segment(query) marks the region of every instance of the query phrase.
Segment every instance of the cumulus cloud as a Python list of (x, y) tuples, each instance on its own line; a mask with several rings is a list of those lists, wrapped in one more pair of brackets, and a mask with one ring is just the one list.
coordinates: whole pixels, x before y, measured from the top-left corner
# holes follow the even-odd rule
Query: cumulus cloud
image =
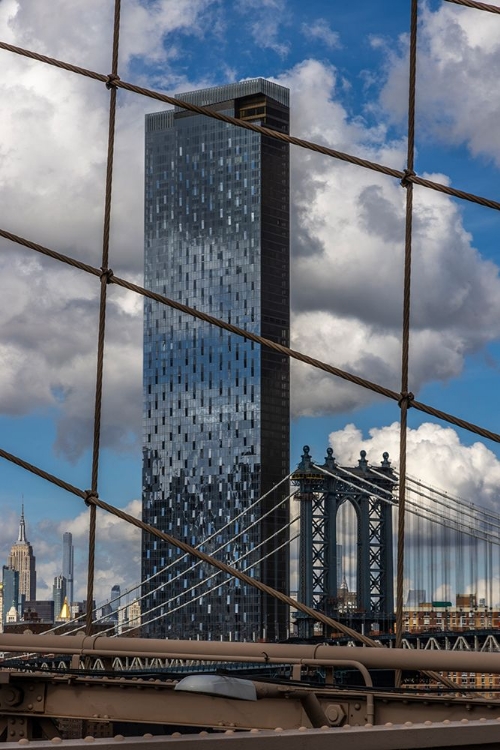
[[(292, 153), (292, 197), (295, 213), (292, 236), (293, 347), (392, 388), (398, 388), (400, 361), (405, 194), (397, 182), (377, 174), (311, 153)], [(428, 380), (443, 380), (460, 375), (465, 356), (499, 336), (500, 286), (497, 265), (481, 258), (463, 225), (460, 209), (449, 197), (419, 189), (415, 196), (410, 382), (414, 393)], [(293, 133), (396, 167), (404, 166), (403, 142), (390, 137), (383, 123), (372, 127), (358, 118), (352, 119), (337, 98), (337, 70), (315, 60), (307, 60), (279, 79), (293, 90)], [(294, 407), (296, 414), (318, 414), (346, 410), (366, 403), (374, 397), (304, 366), (294, 366)], [(434, 174), (430, 178), (446, 182), (446, 175)]]
[[(4, 104), (0, 130), (0, 199), (2, 228), (100, 267), (102, 231), (109, 94), (101, 84), (2, 51), (2, 77), (0, 95)], [(99, 281), (0, 239), (2, 303), (0, 313), (2, 371), (0, 375), (0, 411), (14, 415), (28, 413), (36, 408), (55, 407), (59, 414), (56, 451), (76, 461), (88, 445), (92, 433)], [(57, 0), (51, 6), (53, 16), (49, 25), (40, 2), (8, 0), (0, 5), (0, 39), (102, 72), (109, 71), (113, 5), (94, 0), (76, 6)], [(134, 444), (140, 425), (142, 351), (142, 301), (110, 286), (104, 383), (103, 444), (121, 449)], [(143, 142), (144, 112), (158, 110), (158, 104), (119, 92), (118, 101), (110, 265), (116, 273), (142, 282), (143, 213)], [(119, 73), (126, 78), (139, 57), (143, 65), (161, 63), (163, 85), (182, 83), (169, 66), (173, 46), (164, 43), (171, 34), (199, 34), (216, 4), (215, 0), (189, 0), (181, 4), (158, 0), (146, 6), (139, 0), (134, 0), (123, 7)]]
[[(394, 180), (308, 152), (292, 150), (293, 347), (398, 389), (405, 193)], [(103, 85), (1, 52), (4, 65), (0, 91), (4, 107), (0, 129), (2, 226), (100, 266), (107, 123), (108, 94)], [(73, 460), (81, 456), (91, 437), (99, 281), (0, 241), (2, 270), (1, 353), (5, 364), (0, 377), (0, 407), (4, 413), (21, 414), (42, 407), (55, 407), (59, 414), (56, 450)], [(416, 189), (411, 352), (411, 388), (415, 392), (427, 381), (458, 376), (466, 355), (498, 337), (500, 293), (497, 267), (481, 258), (463, 225), (460, 209), (448, 197)], [(405, 144), (389, 133), (389, 115), (372, 125), (348, 112), (340, 101), (336, 68), (316, 60), (305, 60), (278, 80), (292, 89), (292, 132), (397, 167), (404, 166)], [(36, 1), (4, 0), (0, 6), (0, 37), (107, 72), (111, 10), (92, 0), (75, 10), (60, 0), (53, 7), (55, 21), (50, 26)], [(157, 104), (119, 92), (110, 264), (116, 273), (140, 280), (142, 269), (143, 217), (143, 112), (157, 110)], [(105, 365), (103, 444), (123, 448), (133, 444), (140, 425), (142, 303), (111, 287)], [(123, 77), (132, 71), (168, 86), (196, 88), (201, 81), (183, 81), (171, 64), (172, 48), (164, 42), (174, 34), (200, 34), (217, 7), (215, 0), (192, 0), (178, 5), (162, 0), (147, 5), (135, 0), (124, 7), (120, 63)], [(317, 414), (354, 408), (370, 402), (373, 396), (306, 367), (296, 366), (293, 373), (295, 414)], [(240, 13), (254, 14), (260, 25), (262, 46), (283, 45), (281, 31), (287, 21), (285, 0), (254, 0), (238, 7)], [(317, 21), (307, 28), (326, 31)]]
[[(7, 252), (0, 256), (1, 286), (5, 289), (7, 300), (0, 311), (0, 324), (3, 334), (1, 348), (3, 365), (0, 375), (0, 409), (4, 414), (23, 415), (37, 408), (57, 407), (62, 411), (57, 430), (56, 450), (74, 461), (91, 442), (97, 347), (99, 281), (56, 263), (51, 270), (44, 267), (37, 256), (20, 259)], [(127, 423), (133, 427), (140, 422), (141, 396), (141, 302), (134, 296), (111, 286), (109, 296), (104, 371), (103, 447), (112, 446), (116, 449), (124, 449), (135, 443), (136, 438), (126, 427)]]
[[(480, 441), (468, 446), (462, 444), (457, 433), (453, 428), (431, 423), (424, 423), (416, 429), (409, 429), (407, 435), (407, 471), (409, 475), (435, 488), (445, 488), (449, 494), (497, 511), (500, 491), (500, 460)], [(381, 462), (383, 453), (388, 452), (393, 466), (397, 471), (399, 464), (399, 423), (370, 429), (366, 438), (352, 422), (343, 429), (329, 434), (329, 442), (339, 463), (346, 465), (356, 465), (361, 450), (366, 450), (368, 462), (375, 466)]]
[[(497, 19), (489, 13), (443, 3), (434, 10), (423, 3), (419, 33), (418, 84), (418, 116), (422, 125), (426, 125), (432, 135), (447, 143), (466, 144), (474, 156), (482, 155), (500, 164), (500, 134), (497, 125), (500, 115), (500, 84), (497, 72), (500, 61), (500, 42)], [(407, 50), (408, 38), (403, 36), (397, 49), (391, 48), (378, 38), (373, 43), (383, 48), (387, 63), (387, 80), (381, 95), (381, 102), (388, 117), (404, 119), (407, 99)]]

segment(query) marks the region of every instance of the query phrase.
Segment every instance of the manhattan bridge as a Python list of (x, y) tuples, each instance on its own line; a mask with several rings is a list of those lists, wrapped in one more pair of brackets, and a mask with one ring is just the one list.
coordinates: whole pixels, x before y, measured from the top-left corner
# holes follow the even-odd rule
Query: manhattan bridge
[[(109, 91), (109, 133), (102, 257), (100, 269), (1, 226), (0, 234), (9, 244), (70, 266), (99, 281), (100, 305), (91, 487), (85, 491), (2, 447), (0, 457), (83, 500), (89, 512), (89, 556), (87, 601), (93, 603), (97, 510), (110, 513), (184, 552), (188, 566), (202, 562), (214, 568), (210, 597), (232, 576), (288, 605), (294, 613), (302, 643), (209, 642), (112, 637), (97, 629), (93, 609), (88, 606), (81, 634), (0, 634), (0, 648), (6, 655), (0, 674), (0, 737), (18, 743), (64, 742), (64, 722), (80, 721), (86, 741), (109, 745), (110, 739), (95, 739), (107, 726), (116, 733), (112, 744), (200, 744), (219, 747), (222, 740), (236, 749), (253, 741), (263, 747), (337, 747), (391, 748), (499, 746), (500, 693), (478, 682), (464, 682), (463, 675), (500, 675), (500, 660), (493, 614), (499, 603), (499, 515), (424, 484), (406, 472), (408, 410), (413, 409), (499, 444), (500, 434), (415, 399), (409, 380), (413, 195), (414, 185), (498, 211), (500, 202), (418, 176), (414, 170), (418, 0), (411, 0), (408, 105), (408, 147), (405, 168), (394, 168), (231, 117), (122, 80), (118, 70), (120, 0), (115, 0), (111, 74), (104, 74), (0, 41), (0, 49), (104, 84)], [(406, 193), (405, 255), (401, 344), (402, 360), (399, 392), (268, 340), (115, 275), (110, 267), (110, 229), (116, 102), (120, 90), (170, 104), (250, 130), (399, 181)], [(271, 588), (249, 574), (246, 560), (228, 560), (221, 549), (209, 554), (110, 505), (98, 494), (107, 288), (113, 284), (323, 371), (398, 404), (400, 420), (400, 448), (396, 472), (387, 453), (376, 461), (362, 452), (357, 467), (340, 466), (330, 448), (325, 458), (314, 460), (307, 446), (295, 471), (281, 481), (290, 482), (295, 512), (288, 521), (290, 543), (298, 541), (300, 552), (298, 600)], [(451, 595), (469, 597), (469, 609), (482, 609), (483, 641), (462, 638), (459, 648), (442, 647), (418, 648), (405, 637), (405, 595), (409, 603), (408, 579), (412, 579), (416, 607), (427, 598), (435, 608), (452, 609)], [(472, 0), (442, 0), (471, 8), (470, 12), (500, 14), (500, 7)], [(146, 622), (184, 605), (178, 599), (146, 614)], [(208, 596), (201, 582), (190, 598)], [(339, 673), (358, 673), (358, 679), (340, 680)], [(382, 684), (375, 682), (380, 671), (392, 676)], [(126, 725), (140, 728), (126, 733)], [(139, 735), (125, 739), (122, 733)]]

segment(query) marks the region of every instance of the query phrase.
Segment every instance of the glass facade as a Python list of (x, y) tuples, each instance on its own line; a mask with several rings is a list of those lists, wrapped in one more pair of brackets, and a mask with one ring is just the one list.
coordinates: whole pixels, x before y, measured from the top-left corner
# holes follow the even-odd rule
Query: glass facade
[[(289, 521), (287, 501), (276, 508), (288, 490), (286, 484), (232, 524), (232, 520), (289, 473), (289, 363), (288, 358), (147, 299), (144, 310), (144, 401), (143, 520), (226, 561), (284, 592), (289, 586), (288, 548), (278, 549), (288, 539), (288, 532), (275, 533)], [(178, 109), (146, 117), (145, 287), (288, 346), (289, 337), (289, 147), (263, 135)], [(240, 582), (213, 575), (215, 569), (187, 558), (161, 541), (144, 534), (142, 556), (144, 633), (156, 637), (216, 639), (278, 638), (286, 635), (288, 616), (283, 605)], [(263, 79), (258, 79), (176, 96), (287, 133), (289, 125), (288, 90)]]

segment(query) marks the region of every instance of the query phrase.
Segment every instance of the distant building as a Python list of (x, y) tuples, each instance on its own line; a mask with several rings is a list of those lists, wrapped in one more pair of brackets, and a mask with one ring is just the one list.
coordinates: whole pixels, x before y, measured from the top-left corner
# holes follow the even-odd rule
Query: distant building
[(410, 589), (407, 596), (406, 607), (417, 607), (426, 601), (426, 593), (425, 589)]
[(51, 600), (35, 600), (33, 601), (26, 601), (24, 605), (23, 620), (25, 622), (30, 622), (32, 621), (37, 622), (54, 623), (54, 602)]
[(111, 588), (111, 597), (110, 602), (111, 612), (116, 614), (118, 610), (120, 603), (121, 590), (120, 585), (116, 584)]
[(24, 506), (23, 504), (19, 527), (18, 539), (12, 546), (8, 560), (7, 567), (19, 573), (19, 597), (21, 601), (32, 600), (36, 600), (36, 570), (35, 565), (36, 561), (33, 553), (33, 549), (26, 537), (26, 533), (24, 513)]
[(74, 598), (74, 548), (72, 542), (72, 534), (66, 531), (63, 535), (63, 555), (62, 574), (66, 580), (66, 593), (70, 606), (73, 602)]
[(3, 601), (2, 618), (4, 623), (7, 622), (7, 615), (13, 604), (17, 610), (20, 606), (19, 589), (19, 571), (3, 566), (2, 574), (3, 592)]
[(71, 619), (71, 610), (68, 601), (67, 597), (65, 597), (60, 611), (56, 617), (56, 622), (69, 622)]
[(477, 598), (475, 594), (457, 594), (456, 599), (456, 607), (472, 608), (477, 606)]
[(6, 619), (6, 623), (17, 623), (19, 620), (19, 613), (17, 609), (13, 604), (10, 608), (7, 613)]
[(53, 591), (53, 595), (52, 597), (54, 605), (54, 611), (56, 618), (60, 612), (63, 605), (65, 599), (68, 595), (67, 584), (67, 580), (64, 575), (59, 575), (54, 578)]
[(344, 576), (338, 592), (338, 609), (339, 613), (345, 614), (356, 610), (357, 604), (357, 593), (349, 590), (346, 578)]
[(141, 627), (141, 608), (139, 600), (135, 599), (134, 601), (129, 604), (127, 609), (128, 625), (130, 628)]
[(403, 611), (403, 626), (405, 631), (413, 634), (439, 632), (466, 632), (478, 630), (498, 630), (500, 626), (500, 612), (486, 606), (482, 607), (476, 606), (476, 595), (458, 595), (455, 600), (455, 604), (448, 602), (421, 602), (418, 607), (406, 606)]

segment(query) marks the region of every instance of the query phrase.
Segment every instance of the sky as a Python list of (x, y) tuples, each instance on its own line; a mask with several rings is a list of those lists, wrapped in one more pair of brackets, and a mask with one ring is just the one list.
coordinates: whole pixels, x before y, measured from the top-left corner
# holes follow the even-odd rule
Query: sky
[[(172, 94), (253, 77), (265, 76), (291, 88), (292, 134), (402, 169), (406, 158), (407, 57), (410, 0), (359, 0), (355, 3), (316, 0), (123, 0), (119, 68), (120, 78)], [(396, 180), (325, 157), (291, 148), (292, 261), (292, 347), (399, 391), (405, 192)], [(99, 288), (96, 280), (0, 239), (0, 446), (84, 489), (90, 485), (93, 404)], [(109, 92), (100, 84), (0, 50), (0, 227), (98, 266), (101, 250)], [(499, 213), (416, 187), (415, 194), (410, 388), (422, 400), (498, 432), (500, 345)], [(498, 199), (500, 156), (500, 17), (433, 0), (420, 5), (417, 111), (416, 171), (423, 176)], [(104, 378), (104, 405), (99, 495), (139, 516), (141, 483), (142, 300), (111, 285), (109, 296)], [(292, 365), (292, 467), (298, 463), (304, 443), (320, 461), (331, 444), (339, 461), (353, 465), (363, 448), (375, 465), (386, 449), (398, 467), (398, 406), (303, 365)], [(25, 503), (28, 536), (38, 558), (38, 598), (50, 597), (53, 577), (62, 571), (62, 532), (72, 531), (76, 547), (76, 594), (84, 598), (88, 511), (80, 500), (3, 461), (0, 467), (0, 558), (4, 561), (16, 536), (21, 504)], [(113, 9), (111, 0), (0, 0), (0, 39), (104, 73), (109, 73)], [(497, 509), (500, 472), (499, 447), (410, 411), (409, 472), (451, 492)], [(143, 260), (143, 184), (144, 114), (162, 109), (157, 103), (119, 90), (110, 264), (115, 273), (141, 284)], [(140, 542), (137, 530), (99, 512), (96, 594), (104, 599), (115, 582), (124, 586), (139, 577)]]

